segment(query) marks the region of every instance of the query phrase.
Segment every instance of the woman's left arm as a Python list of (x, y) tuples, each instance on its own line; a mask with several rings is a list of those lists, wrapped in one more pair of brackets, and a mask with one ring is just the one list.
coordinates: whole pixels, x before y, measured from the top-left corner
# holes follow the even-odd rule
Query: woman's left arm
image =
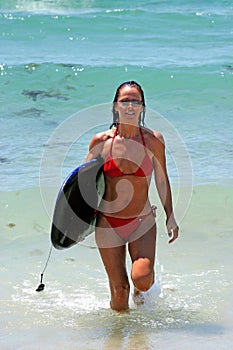
[(154, 132), (155, 139), (154, 140), (154, 165), (155, 181), (158, 193), (166, 214), (167, 220), (166, 218), (166, 223), (168, 234), (170, 238), (169, 243), (174, 242), (178, 236), (179, 228), (176, 222), (174, 214), (173, 209), (172, 197), (170, 184), (167, 172), (165, 150), (165, 143), (162, 135), (158, 132)]

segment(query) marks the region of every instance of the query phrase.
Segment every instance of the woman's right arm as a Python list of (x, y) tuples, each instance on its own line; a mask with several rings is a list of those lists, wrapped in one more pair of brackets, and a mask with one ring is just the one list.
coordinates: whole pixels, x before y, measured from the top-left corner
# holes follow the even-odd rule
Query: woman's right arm
[(102, 154), (104, 143), (105, 140), (106, 142), (107, 137), (105, 133), (99, 133), (95, 135), (94, 136), (91, 140), (89, 146), (89, 150), (88, 154), (86, 158), (86, 162), (87, 161), (93, 160), (92, 159), (97, 157)]

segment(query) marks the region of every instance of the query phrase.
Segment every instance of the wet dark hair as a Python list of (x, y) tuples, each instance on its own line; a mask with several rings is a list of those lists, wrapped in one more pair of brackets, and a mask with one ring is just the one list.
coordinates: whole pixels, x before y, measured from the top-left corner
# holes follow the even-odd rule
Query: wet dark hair
[(123, 83), (117, 88), (115, 96), (113, 102), (113, 106), (112, 110), (113, 116), (113, 121), (110, 127), (111, 129), (113, 126), (117, 126), (119, 123), (119, 114), (115, 109), (115, 104), (118, 100), (119, 94), (122, 87), (127, 86), (135, 87), (137, 88), (141, 95), (142, 100), (143, 110), (140, 114), (139, 119), (139, 124), (140, 126), (144, 126), (145, 112), (145, 100), (144, 93), (140, 85), (135, 81), (127, 81)]

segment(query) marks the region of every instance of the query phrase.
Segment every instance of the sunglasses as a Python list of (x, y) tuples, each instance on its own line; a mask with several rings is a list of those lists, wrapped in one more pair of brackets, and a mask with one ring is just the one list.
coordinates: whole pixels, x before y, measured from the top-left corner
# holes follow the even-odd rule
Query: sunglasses
[(118, 102), (121, 106), (125, 108), (126, 108), (127, 106), (128, 108), (131, 103), (132, 107), (138, 107), (142, 106), (143, 102), (139, 100), (121, 100), (123, 101), (118, 101)]

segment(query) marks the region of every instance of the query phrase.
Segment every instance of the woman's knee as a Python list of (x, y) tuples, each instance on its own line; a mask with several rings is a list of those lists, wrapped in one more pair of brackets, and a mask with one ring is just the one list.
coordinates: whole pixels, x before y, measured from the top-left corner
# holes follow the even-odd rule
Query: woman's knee
[(150, 260), (149, 258), (140, 258), (136, 260), (135, 260), (132, 267), (131, 276), (133, 282), (135, 287), (139, 290), (142, 291), (147, 291), (152, 285), (154, 281), (154, 269), (153, 264)]

